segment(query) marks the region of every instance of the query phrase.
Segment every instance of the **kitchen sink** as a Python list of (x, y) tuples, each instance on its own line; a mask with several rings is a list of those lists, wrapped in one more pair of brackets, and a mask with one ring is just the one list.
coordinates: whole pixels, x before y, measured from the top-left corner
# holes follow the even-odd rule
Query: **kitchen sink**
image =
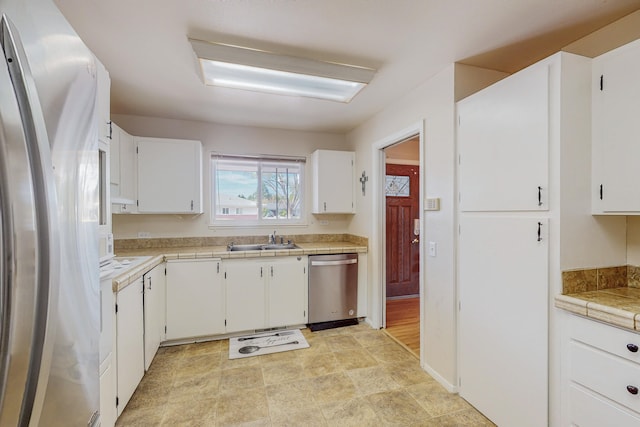
[(232, 243), (227, 246), (227, 250), (232, 251), (271, 250), (276, 250), (295, 249), (300, 248), (293, 243), (289, 242), (290, 243), (270, 244), (239, 244), (237, 245)]

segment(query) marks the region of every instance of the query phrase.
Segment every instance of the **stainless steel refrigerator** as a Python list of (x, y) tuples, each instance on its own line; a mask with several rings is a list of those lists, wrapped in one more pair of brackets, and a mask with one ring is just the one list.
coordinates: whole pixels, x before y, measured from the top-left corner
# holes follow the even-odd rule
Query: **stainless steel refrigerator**
[(98, 249), (99, 175), (97, 133), (95, 118), (96, 72), (94, 57), (50, 0), (0, 0), (2, 57), (0, 66), (0, 426), (90, 426), (99, 424), (99, 379), (98, 356), (100, 303), (99, 296)]

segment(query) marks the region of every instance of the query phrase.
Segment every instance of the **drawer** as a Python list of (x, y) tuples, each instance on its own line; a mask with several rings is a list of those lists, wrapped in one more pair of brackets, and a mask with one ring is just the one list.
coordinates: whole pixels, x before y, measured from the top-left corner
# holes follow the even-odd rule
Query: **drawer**
[(571, 339), (582, 342), (634, 362), (640, 363), (640, 334), (618, 328), (595, 321), (572, 315), (569, 318), (569, 332)]
[(621, 407), (575, 384), (571, 384), (569, 388), (569, 413), (571, 425), (582, 427), (601, 427), (605, 426), (618, 427), (640, 427), (640, 417), (637, 416), (625, 410)]
[(622, 405), (640, 413), (640, 393), (634, 394), (628, 391), (627, 387), (636, 387), (640, 390), (640, 365), (590, 347), (578, 342), (572, 341), (570, 345), (569, 363), (570, 369), (570, 379)]

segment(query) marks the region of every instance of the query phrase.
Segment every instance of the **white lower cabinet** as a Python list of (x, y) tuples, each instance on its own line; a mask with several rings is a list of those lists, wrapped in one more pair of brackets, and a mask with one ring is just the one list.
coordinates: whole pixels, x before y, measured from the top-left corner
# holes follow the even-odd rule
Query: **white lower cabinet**
[(640, 346), (640, 335), (635, 333), (576, 316), (570, 315), (567, 320), (568, 337), (565, 341), (565, 368), (567, 372), (565, 387), (565, 395), (568, 400), (567, 420), (566, 424), (584, 427), (597, 426), (640, 426), (640, 357), (638, 350)]
[(143, 303), (143, 278), (141, 277), (116, 293), (116, 299), (117, 367), (117, 389), (118, 415), (121, 414), (143, 376), (145, 371), (144, 360), (144, 326)]
[(148, 370), (161, 342), (165, 340), (166, 310), (166, 297), (165, 264), (160, 264), (148, 272), (143, 275), (144, 291), (144, 348), (145, 370)]
[(277, 257), (267, 262), (261, 258), (251, 259), (225, 260), (225, 276), (227, 323), (227, 333), (267, 328), (298, 325), (306, 323), (307, 315), (307, 256), (302, 256)]
[(187, 260), (168, 260), (166, 266), (166, 328), (166, 340), (172, 340), (220, 334), (225, 332), (225, 302), (220, 259), (191, 259)]

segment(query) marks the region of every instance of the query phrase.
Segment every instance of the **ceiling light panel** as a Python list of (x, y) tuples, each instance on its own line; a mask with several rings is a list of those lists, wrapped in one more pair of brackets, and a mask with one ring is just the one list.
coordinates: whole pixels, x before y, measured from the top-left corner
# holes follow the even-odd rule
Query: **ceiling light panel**
[(348, 102), (372, 80), (375, 71), (368, 68), (354, 66), (280, 55), (269, 52), (196, 40), (189, 40), (200, 62), (205, 83), (210, 85), (286, 95), (310, 97), (342, 102)]

